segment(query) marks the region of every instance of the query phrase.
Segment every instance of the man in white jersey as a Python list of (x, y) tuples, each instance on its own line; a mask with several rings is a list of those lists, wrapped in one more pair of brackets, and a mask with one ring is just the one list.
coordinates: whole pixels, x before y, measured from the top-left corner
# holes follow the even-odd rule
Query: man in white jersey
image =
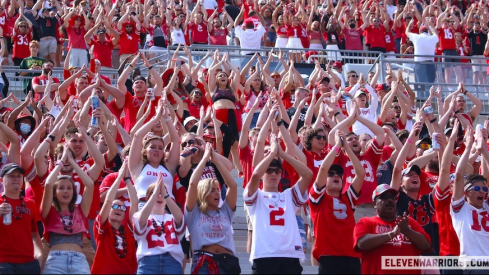
[[(460, 255), (462, 261), (464, 256), (489, 256), (489, 208), (485, 201), (488, 195), (487, 181), (485, 177), (479, 174), (470, 174), (464, 180), (464, 171), (471, 150), (465, 150), (460, 159), (456, 168), (452, 199), (450, 211), (452, 218), (452, 223), (456, 233), (460, 242)], [(475, 147), (481, 151), (482, 158), (488, 161), (489, 155), (486, 144), (487, 142), (487, 133), (481, 135)], [(470, 132), (466, 135), (467, 148), (471, 148), (473, 143), (473, 134), (474, 130), (470, 127), (465, 130)], [(487, 270), (465, 270), (463, 274), (487, 274)], [(483, 129), (484, 133), (487, 130)]]
[[(252, 263), (252, 274), (300, 274), (302, 270), (301, 261), (305, 260), (302, 244), (295, 213), (308, 200), (308, 186), (313, 174), (311, 170), (304, 164), (284, 152), (278, 144), (277, 137), (272, 134), (271, 141), (271, 151), (255, 168), (249, 182), (244, 191), (244, 200), (252, 222), (253, 228), (252, 243), (250, 259)], [(291, 165), (299, 175), (300, 179), (293, 187), (279, 193), (278, 188), (282, 173), (282, 166), (280, 158)], [(263, 190), (259, 190), (260, 180), (263, 184)]]

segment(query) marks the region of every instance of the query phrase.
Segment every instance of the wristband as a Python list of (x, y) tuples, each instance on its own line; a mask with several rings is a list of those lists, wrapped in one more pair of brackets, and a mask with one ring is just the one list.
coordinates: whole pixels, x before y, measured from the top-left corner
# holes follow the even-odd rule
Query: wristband
[(152, 66), (148, 67), (148, 71), (149, 70), (153, 69), (154, 65), (150, 65)]
[(334, 117), (335, 117), (340, 114), (340, 112), (336, 112), (334, 115)]
[(454, 113), (455, 115), (461, 112), (459, 111), (461, 110), (456, 110)]
[(50, 145), (52, 142), (49, 138), (45, 138), (47, 139), (44, 139), (44, 141), (49, 143)]
[(338, 154), (339, 152), (340, 151), (338, 147), (335, 146), (331, 148), (336, 151)]
[(433, 118), (435, 119), (430, 120), (430, 123), (433, 123), (437, 121), (437, 118)]
[(131, 177), (126, 177), (125, 176), (124, 181), (129, 180), (131, 180)]
[(135, 67), (131, 64), (129, 64), (130, 67)]
[(465, 95), (466, 95), (468, 91), (466, 90), (462, 93)]
[(412, 140), (408, 138), (407, 141), (409, 143), (413, 143), (413, 141)]
[(165, 196), (164, 195), (164, 199), (166, 199), (171, 196), (168, 194)]
[(48, 138), (52, 139), (50, 140), (53, 141), (55, 140), (55, 136), (51, 135), (48, 135)]
[(166, 122), (168, 122), (172, 120), (172, 118), (170, 117), (168, 117), (163, 120)]
[(280, 126), (285, 124), (285, 122), (283, 119), (281, 120), (278, 122), (277, 121), (277, 126), (280, 127)]

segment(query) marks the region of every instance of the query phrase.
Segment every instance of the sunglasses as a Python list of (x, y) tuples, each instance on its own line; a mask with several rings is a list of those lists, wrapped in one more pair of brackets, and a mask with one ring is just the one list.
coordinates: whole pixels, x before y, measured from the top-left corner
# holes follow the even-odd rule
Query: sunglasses
[(132, 25), (126, 25), (125, 28), (132, 28)]
[(358, 75), (350, 75), (350, 77), (354, 78), (358, 78)]
[(473, 190), (473, 191), (477, 192), (482, 191), (486, 193), (489, 192), (489, 188), (485, 186), (481, 187), (482, 186), (473, 186), (473, 187), (468, 189), (467, 191)]
[(182, 11), (182, 9), (177, 9), (174, 11)]
[(194, 94), (197, 95), (202, 95), (202, 92), (198, 91), (195, 91)]
[(397, 110), (402, 108), (399, 106), (392, 106), (392, 108)]
[(281, 77), (280, 75), (274, 75), (270, 77), (277, 79)]
[(112, 207), (112, 209), (116, 210), (120, 210), (124, 212), (126, 212), (127, 208), (127, 207), (123, 205), (113, 204)]
[(186, 146), (196, 144), (196, 140), (194, 139), (190, 139), (190, 140), (183, 142), (182, 141), (182, 145), (181, 143), (182, 147), (188, 147)]
[(24, 25), (20, 25), (19, 28), (26, 28), (26, 26)]
[(341, 178), (342, 176), (343, 175), (339, 173), (334, 171), (329, 171), (328, 173), (328, 177), (334, 177), (336, 175)]
[(427, 143), (422, 143), (417, 147), (422, 149), (424, 150), (427, 150), (431, 148), (431, 145)]
[(281, 175), (282, 173), (282, 169), (280, 168), (268, 168), (266, 172), (267, 174), (271, 174), (273, 173)]
[(322, 140), (326, 141), (327, 139), (328, 138), (324, 135), (315, 135), (317, 136), (313, 136), (318, 140), (324, 139)]
[(74, 20), (76, 21), (81, 21), (81, 18), (77, 18), (77, 19)]

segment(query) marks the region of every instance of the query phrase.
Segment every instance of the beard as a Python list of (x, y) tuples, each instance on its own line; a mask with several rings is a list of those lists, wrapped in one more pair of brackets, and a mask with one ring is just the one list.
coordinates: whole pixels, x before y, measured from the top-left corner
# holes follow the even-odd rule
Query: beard
[(43, 69), (43, 74), (48, 75), (52, 70), (48, 68), (43, 68), (42, 71)]

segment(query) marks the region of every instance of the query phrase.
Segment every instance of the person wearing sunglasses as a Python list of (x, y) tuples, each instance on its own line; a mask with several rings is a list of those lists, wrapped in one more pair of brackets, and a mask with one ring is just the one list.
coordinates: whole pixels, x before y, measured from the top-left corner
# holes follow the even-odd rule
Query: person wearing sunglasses
[(30, 55), (29, 44), (31, 40), (32, 42), (33, 37), (32, 26), (32, 22), (23, 15), (20, 15), (17, 19), (15, 23), (15, 27), (13, 32), (12, 39), (13, 48), (12, 57), (15, 66), (19, 66), (24, 58), (28, 58)]
[[(308, 198), (308, 187), (313, 175), (311, 170), (303, 163), (282, 150), (275, 135), (271, 135), (270, 139), (271, 145), (271, 152), (255, 167), (252, 176), (243, 193), (244, 200), (253, 226), (253, 239), (250, 257), (250, 262), (253, 262), (252, 273), (257, 274), (273, 273), (280, 274), (299, 274), (303, 271), (300, 262), (305, 260), (302, 244), (296, 217), (296, 213), (306, 202)], [(279, 185), (283, 170), (281, 159), (291, 165), (300, 178), (294, 186), (279, 193)], [(263, 189), (259, 189), (260, 179), (263, 184)]]
[[(489, 255), (489, 229), (487, 225), (489, 206), (487, 203), (488, 195), (487, 179), (482, 175), (476, 173), (465, 176), (465, 167), (470, 155), (470, 150), (466, 150), (462, 155), (458, 163), (455, 173), (455, 179), (452, 189), (453, 193), (452, 197), (450, 210), (453, 226), (460, 242), (460, 256), (472, 256)], [(487, 142), (487, 130), (483, 128), (483, 131), (478, 131), (477, 136), (476, 149), (480, 150), (484, 161), (488, 161), (489, 157), (486, 144)], [(467, 148), (471, 148), (474, 141), (474, 129), (468, 126), (465, 137), (467, 144)], [(470, 274), (485, 274), (480, 270), (469, 270), (465, 269), (463, 273)]]
[(384, 18), (383, 25), (379, 18), (373, 16), (369, 19), (368, 17), (364, 18), (365, 25), (364, 29), (366, 33), (366, 43), (369, 51), (378, 51), (386, 53), (386, 38), (385, 40), (386, 33), (386, 29), (390, 29), (389, 28), (390, 17)]
[[(89, 265), (86, 257), (83, 252), (83, 235), (86, 231), (85, 223), (89, 214), (93, 197), (94, 182), (86, 172), (82, 170), (74, 159), (72, 151), (65, 145), (62, 157), (56, 164), (55, 168), (52, 170), (46, 180), (41, 206), (41, 216), (44, 228), (45, 239), (49, 241), (50, 251), (45, 263), (44, 270), (44, 274), (91, 274)], [(75, 172), (84, 185), (83, 195), (80, 200), (78, 197), (77, 187), (74, 182), (70, 173), (60, 175), (60, 172), (70, 170)], [(76, 205), (78, 199), (82, 202)]]
[[(372, 199), (375, 203), (376, 207), (376, 216), (370, 217), (365, 217), (359, 220), (354, 229), (354, 247), (355, 251), (361, 253), (361, 274), (383, 274), (387, 272), (381, 267), (381, 257), (386, 255), (393, 256), (420, 256), (422, 251), (429, 251), (431, 248), (431, 241), (429, 236), (423, 229), (418, 222), (411, 218), (405, 213), (401, 216), (397, 216), (397, 205), (398, 191), (387, 184), (381, 184), (372, 192)], [(407, 270), (397, 269), (395, 270), (389, 270), (389, 273), (398, 273), (421, 274), (421, 270)]]
[[(127, 160), (125, 160), (113, 184), (108, 190), (101, 210), (95, 221), (95, 228), (94, 233), (97, 245), (97, 249), (95, 255), (93, 265), (91, 270), (92, 274), (135, 274), (137, 270), (137, 264), (135, 240), (133, 234), (133, 227), (132, 218), (138, 209), (138, 205), (137, 194), (131, 179), (127, 165)], [(129, 198), (130, 207), (126, 205), (125, 201), (116, 198), (117, 194), (120, 193), (120, 187), (123, 182)]]
[[(322, 163), (312, 188), (309, 191), (309, 205), (314, 228), (315, 243), (312, 252), (313, 257), (319, 262), (319, 274), (331, 274), (335, 273), (350, 274), (360, 274), (360, 255), (353, 250), (353, 233), (355, 225), (354, 212), (364, 179), (365, 175), (365, 170), (357, 157), (349, 146), (344, 146), (342, 140), (346, 139), (343, 133), (338, 131), (335, 136), (335, 145), (330, 151)], [(355, 172), (355, 176), (349, 188), (343, 190), (343, 180), (342, 178), (344, 171), (342, 166), (333, 163), (337, 153), (342, 148), (345, 150), (351, 161)], [(328, 228), (328, 233), (324, 233), (324, 228)], [(345, 238), (338, 238), (339, 235), (347, 237)]]

